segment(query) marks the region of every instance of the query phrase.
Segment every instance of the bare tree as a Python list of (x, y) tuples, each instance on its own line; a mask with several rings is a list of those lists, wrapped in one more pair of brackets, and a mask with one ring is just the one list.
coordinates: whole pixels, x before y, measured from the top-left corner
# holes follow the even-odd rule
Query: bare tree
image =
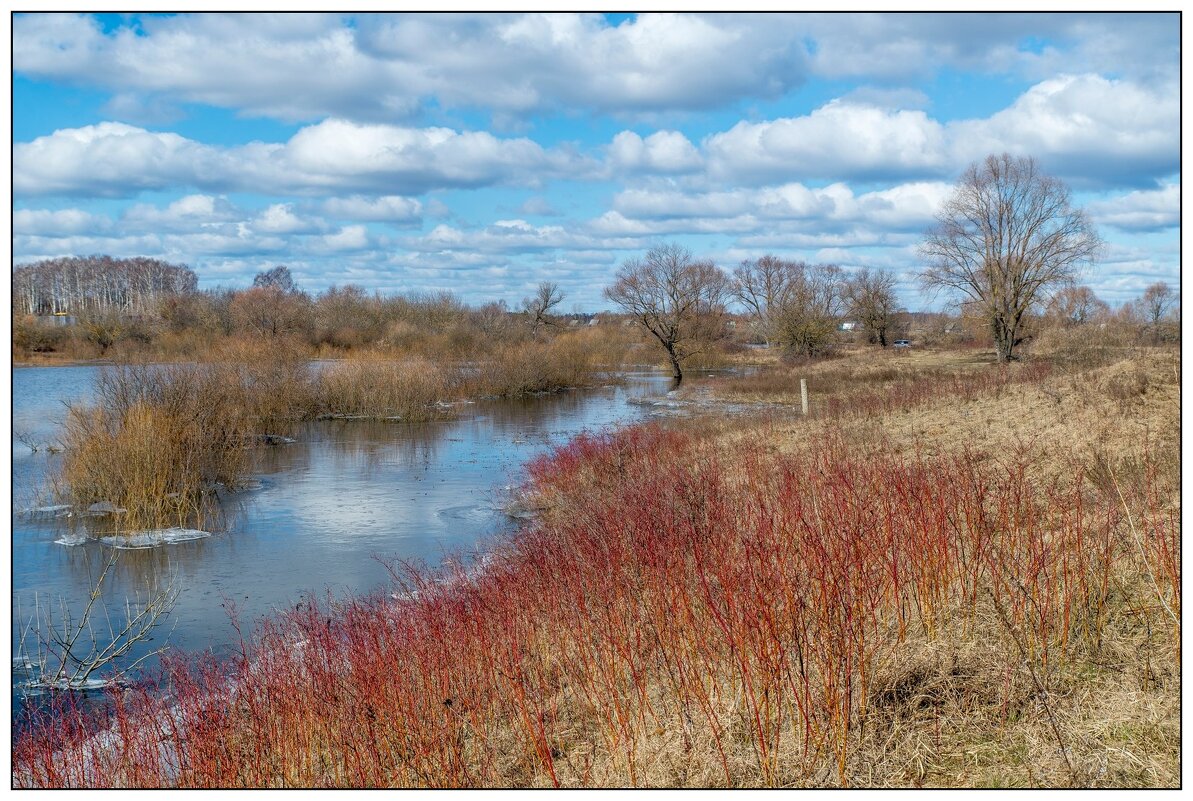
[(283, 265), (279, 265), (259, 273), (253, 279), (253, 287), (271, 287), (285, 293), (291, 293), (298, 290), (289, 268)]
[(731, 290), (734, 297), (743, 305), (754, 320), (757, 333), (762, 337), (769, 349), (776, 335), (775, 315), (784, 305), (788, 292), (800, 269), (799, 265), (771, 255), (765, 255), (755, 260), (745, 260), (734, 270)]
[(1110, 313), (1110, 306), (1097, 297), (1089, 287), (1081, 285), (1064, 287), (1054, 294), (1048, 306), (1047, 314), (1061, 325), (1067, 327), (1084, 325), (1098, 319), (1108, 317)]
[(286, 292), (276, 285), (267, 285), (253, 287), (235, 294), (230, 303), (229, 312), (234, 325), (261, 335), (278, 336), (303, 332), (309, 329), (312, 321), (309, 298), (304, 293)]
[(937, 225), (928, 232), (919, 252), (928, 264), (920, 279), (927, 290), (955, 292), (978, 303), (993, 335), (999, 362), (1014, 359), (1015, 347), (1021, 342), (1024, 317), (1049, 289), (1072, 281), (1080, 265), (1094, 259), (1102, 243), (1086, 213), (1071, 206), (1069, 189), (1057, 179), (1043, 174), (1035, 160), (1003, 154), (969, 166), (937, 218)]
[(866, 332), (870, 342), (886, 347), (888, 343), (888, 334), (894, 322), (894, 316), (899, 310), (897, 298), (894, 291), (895, 277), (893, 273), (883, 270), (871, 272), (867, 267), (856, 273), (853, 278), (846, 283), (844, 289), (844, 300), (849, 316), (856, 318)]
[[(103, 598), (103, 583), (117, 561), (117, 551), (113, 552), (90, 587), (85, 605), (76, 619), (63, 599), (56, 618), (52, 606), (43, 607), (35, 595), (35, 614), (23, 626), (14, 654), (14, 672), (18, 669), (27, 675), (23, 686), (40, 689), (81, 690), (101, 688), (165, 650), (163, 646), (148, 651), (130, 664), (120, 667), (118, 662), (141, 643), (152, 639), (156, 629), (176, 606), (180, 590), (173, 580), (159, 588), (147, 587), (143, 601), (125, 600), (122, 620), (114, 620)], [(110, 669), (116, 672), (114, 676), (96, 678)], [(107, 625), (107, 635), (95, 631), (101, 625)], [(18, 608), (16, 618), (22, 615)]]
[(626, 261), (618, 272), (616, 282), (605, 290), (605, 296), (629, 314), (661, 343), (667, 353), (676, 381), (683, 381), (682, 362), (724, 335), (728, 281), (726, 275), (710, 261), (695, 261), (687, 249), (677, 244), (667, 244), (651, 248), (643, 259)]
[(814, 357), (824, 352), (835, 339), (839, 318), (844, 307), (842, 271), (835, 265), (808, 265), (797, 264), (781, 306), (774, 315), (778, 339), (788, 350), (806, 357)]
[(114, 314), (144, 314), (153, 312), (164, 298), (189, 295), (197, 290), (197, 276), (187, 267), (142, 257), (123, 259), (100, 255), (56, 258), (14, 268), (12, 278), (14, 313), (35, 315), (68, 314), (76, 316)]
[(529, 323), (532, 336), (536, 336), (542, 327), (550, 322), (550, 312), (563, 301), (564, 295), (556, 282), (543, 281), (538, 286), (535, 295), (522, 301), (522, 311)]
[(1151, 329), (1154, 343), (1158, 343), (1160, 339), (1161, 325), (1176, 303), (1177, 296), (1166, 282), (1157, 282), (1147, 288), (1143, 295), (1137, 302), (1138, 309), (1147, 327)]
[(499, 338), (507, 336), (511, 323), (511, 316), (505, 301), (501, 300), (486, 304), (475, 309), (470, 316), (479, 330), (487, 337)]

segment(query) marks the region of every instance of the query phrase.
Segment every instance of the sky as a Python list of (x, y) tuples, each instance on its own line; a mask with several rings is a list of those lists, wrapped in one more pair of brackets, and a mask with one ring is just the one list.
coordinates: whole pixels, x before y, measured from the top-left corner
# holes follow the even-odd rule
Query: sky
[(23, 14), (13, 17), (13, 264), (66, 255), (152, 256), (192, 267), (204, 288), (248, 286), (256, 272), (284, 263), (306, 291), (351, 283), (384, 293), (450, 291), (471, 304), (499, 300), (515, 305), (545, 279), (561, 285), (565, 311), (609, 309), (601, 294), (621, 265), (656, 244), (675, 242), (727, 269), (764, 254), (895, 272), (901, 300), (911, 309), (940, 307), (919, 292), (917, 246), (966, 166), (994, 152), (1030, 156), (1069, 186), (1107, 244), (1080, 279), (1113, 306), (1135, 298), (1152, 282), (1179, 282), (1180, 175), (1179, 18), (1178, 14), (552, 14), (312, 14)]

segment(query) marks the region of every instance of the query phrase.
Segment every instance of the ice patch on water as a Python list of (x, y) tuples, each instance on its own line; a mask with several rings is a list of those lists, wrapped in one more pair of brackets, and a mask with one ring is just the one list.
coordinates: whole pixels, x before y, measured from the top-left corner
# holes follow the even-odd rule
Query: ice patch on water
[(100, 542), (111, 547), (121, 549), (141, 549), (190, 541), (205, 538), (211, 536), (211, 532), (177, 527), (139, 531), (126, 535), (114, 535), (100, 538)]
[(62, 516), (72, 508), (69, 504), (57, 504), (30, 508), (23, 510), (22, 514), (28, 517), (35, 518), (52, 518)]
[(443, 518), (480, 523), (488, 522), (494, 517), (495, 511), (491, 505), (482, 505), (468, 504), (438, 509), (435, 514)]
[(84, 544), (87, 540), (86, 534), (71, 532), (73, 533), (67, 533), (54, 541), (57, 544), (68, 546), (75, 546)]

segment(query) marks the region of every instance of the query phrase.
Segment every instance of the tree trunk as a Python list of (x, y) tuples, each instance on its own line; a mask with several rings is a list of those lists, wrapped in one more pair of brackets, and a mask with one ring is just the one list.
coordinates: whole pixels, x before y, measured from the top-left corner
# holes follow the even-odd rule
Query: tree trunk
[(992, 331), (996, 349), (998, 363), (1007, 363), (1014, 359), (1014, 347), (1016, 340), (1016, 332), (1013, 326), (1001, 318), (997, 318), (992, 321)]
[(667, 348), (668, 354), (673, 370), (676, 384), (682, 383), (683, 375), (679, 359), (673, 347), (669, 345)]

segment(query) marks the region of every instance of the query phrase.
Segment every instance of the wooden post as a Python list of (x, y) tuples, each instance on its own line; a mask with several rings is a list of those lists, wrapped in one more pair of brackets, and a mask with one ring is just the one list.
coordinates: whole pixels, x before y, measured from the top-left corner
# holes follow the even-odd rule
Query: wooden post
[(802, 412), (804, 416), (808, 416), (808, 396), (807, 383), (806, 379), (802, 378), (800, 380)]

